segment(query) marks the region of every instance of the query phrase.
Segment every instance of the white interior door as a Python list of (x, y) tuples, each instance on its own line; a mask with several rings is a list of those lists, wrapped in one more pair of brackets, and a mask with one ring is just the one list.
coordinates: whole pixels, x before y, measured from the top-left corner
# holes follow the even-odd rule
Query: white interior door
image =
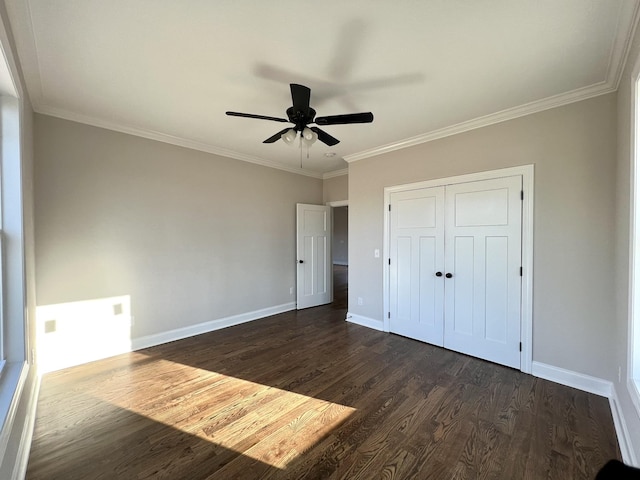
[(444, 186), (424, 189), (394, 193), (390, 194), (390, 247), (389, 251), (390, 271), (390, 298), (389, 327), (391, 332), (406, 336), (437, 345), (443, 346), (444, 230)]
[(296, 245), (297, 251), (297, 309), (302, 309), (329, 303), (332, 301), (332, 292), (331, 219), (331, 207), (318, 205), (297, 204), (297, 241)]
[(450, 349), (516, 368), (520, 367), (521, 244), (521, 200), (522, 180), (520, 176), (502, 178), (446, 186), (445, 265), (446, 275), (451, 277), (445, 279), (445, 307), (444, 346)]

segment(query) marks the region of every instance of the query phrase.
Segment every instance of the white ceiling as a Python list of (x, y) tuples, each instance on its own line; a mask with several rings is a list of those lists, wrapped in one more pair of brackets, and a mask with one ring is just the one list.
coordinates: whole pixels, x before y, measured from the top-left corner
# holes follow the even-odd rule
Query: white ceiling
[[(322, 1), (190, 0), (5, 0), (33, 107), (39, 112), (318, 177), (347, 167), (346, 162), (446, 135), (615, 90), (638, 12), (638, 0), (326, 0)], [(281, 123), (225, 116), (229, 110), (286, 118), (285, 111), (291, 104), (289, 83), (301, 83), (311, 88), (311, 104), (321, 116), (372, 110), (376, 120), (371, 124), (322, 127), (342, 142), (332, 148), (318, 142), (307, 152), (280, 142), (268, 145), (261, 142), (284, 127)]]

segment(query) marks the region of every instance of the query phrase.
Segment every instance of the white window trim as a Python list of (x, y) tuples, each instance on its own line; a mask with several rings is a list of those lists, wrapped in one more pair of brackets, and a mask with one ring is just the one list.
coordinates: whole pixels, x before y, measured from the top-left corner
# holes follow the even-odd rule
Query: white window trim
[(21, 396), (29, 368), (27, 361), (26, 293), (25, 281), (23, 211), (22, 206), (22, 169), (20, 123), (21, 106), (18, 97), (0, 96), (0, 130), (2, 134), (0, 164), (2, 166), (0, 180), (0, 208), (2, 208), (2, 257), (4, 277), (2, 281), (3, 334), (0, 340), (3, 344), (2, 358), (5, 362), (0, 377), (0, 462), (6, 450), (17, 412), (18, 402)]
[(634, 66), (631, 77), (631, 91), (630, 170), (630, 204), (629, 279), (628, 332), (628, 349), (627, 386), (630, 397), (640, 417), (640, 209), (638, 204), (640, 200), (640, 136), (639, 132), (640, 126), (640, 109), (638, 105), (640, 101), (640, 58), (638, 58)]
[[(23, 201), (22, 156), (22, 113), (24, 109), (23, 100), (24, 96), (19, 79), (17, 64), (13, 56), (7, 32), (4, 27), (4, 23), (0, 20), (0, 74), (11, 79), (13, 89), (0, 92), (0, 129), (2, 133), (0, 164), (2, 168), (0, 180), (2, 186), (0, 190), (1, 200), (0, 204), (2, 220), (2, 256), (4, 275), (2, 288), (3, 302), (3, 334), (0, 339), (3, 343), (3, 350), (1, 359), (5, 360), (0, 376), (0, 463), (4, 463), (4, 458), (22, 394), (31, 365), (27, 360), (28, 344)], [(4, 88), (9, 88), (8, 83), (3, 82)]]
[[(0, 214), (0, 290), (2, 297), (0, 300), (0, 377), (2, 376), (2, 372), (6, 363), (6, 355), (4, 345), (4, 322), (5, 300), (5, 270), (6, 266), (5, 257), (5, 251), (4, 232), (2, 228), (1, 211)], [(2, 188), (2, 184), (1, 180), (2, 176), (2, 171), (0, 167), (0, 189)], [(1, 166), (1, 159), (0, 164)]]

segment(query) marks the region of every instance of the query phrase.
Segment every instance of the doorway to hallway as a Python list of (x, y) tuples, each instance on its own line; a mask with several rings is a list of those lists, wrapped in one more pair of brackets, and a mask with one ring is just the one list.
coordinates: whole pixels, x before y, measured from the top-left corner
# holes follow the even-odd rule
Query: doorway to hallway
[(347, 309), (348, 303), (348, 220), (349, 211), (348, 205), (332, 206), (332, 219), (333, 223), (332, 236), (332, 252), (333, 274), (333, 308), (338, 309)]
[(346, 310), (348, 307), (348, 266), (344, 265), (339, 265), (333, 264), (333, 288), (334, 300), (331, 306), (335, 309), (342, 309)]

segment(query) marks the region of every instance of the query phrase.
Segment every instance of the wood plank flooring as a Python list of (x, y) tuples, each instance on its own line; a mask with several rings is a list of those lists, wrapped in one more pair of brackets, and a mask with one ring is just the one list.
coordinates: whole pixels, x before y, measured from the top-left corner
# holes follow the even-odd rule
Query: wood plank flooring
[(608, 400), (526, 375), (520, 372), (398, 336), (382, 333), (345, 322), (346, 268), (338, 268), (335, 304), (281, 315), (45, 375), (43, 379), (27, 479), (317, 479), (593, 479), (598, 469), (610, 458), (620, 458)]

